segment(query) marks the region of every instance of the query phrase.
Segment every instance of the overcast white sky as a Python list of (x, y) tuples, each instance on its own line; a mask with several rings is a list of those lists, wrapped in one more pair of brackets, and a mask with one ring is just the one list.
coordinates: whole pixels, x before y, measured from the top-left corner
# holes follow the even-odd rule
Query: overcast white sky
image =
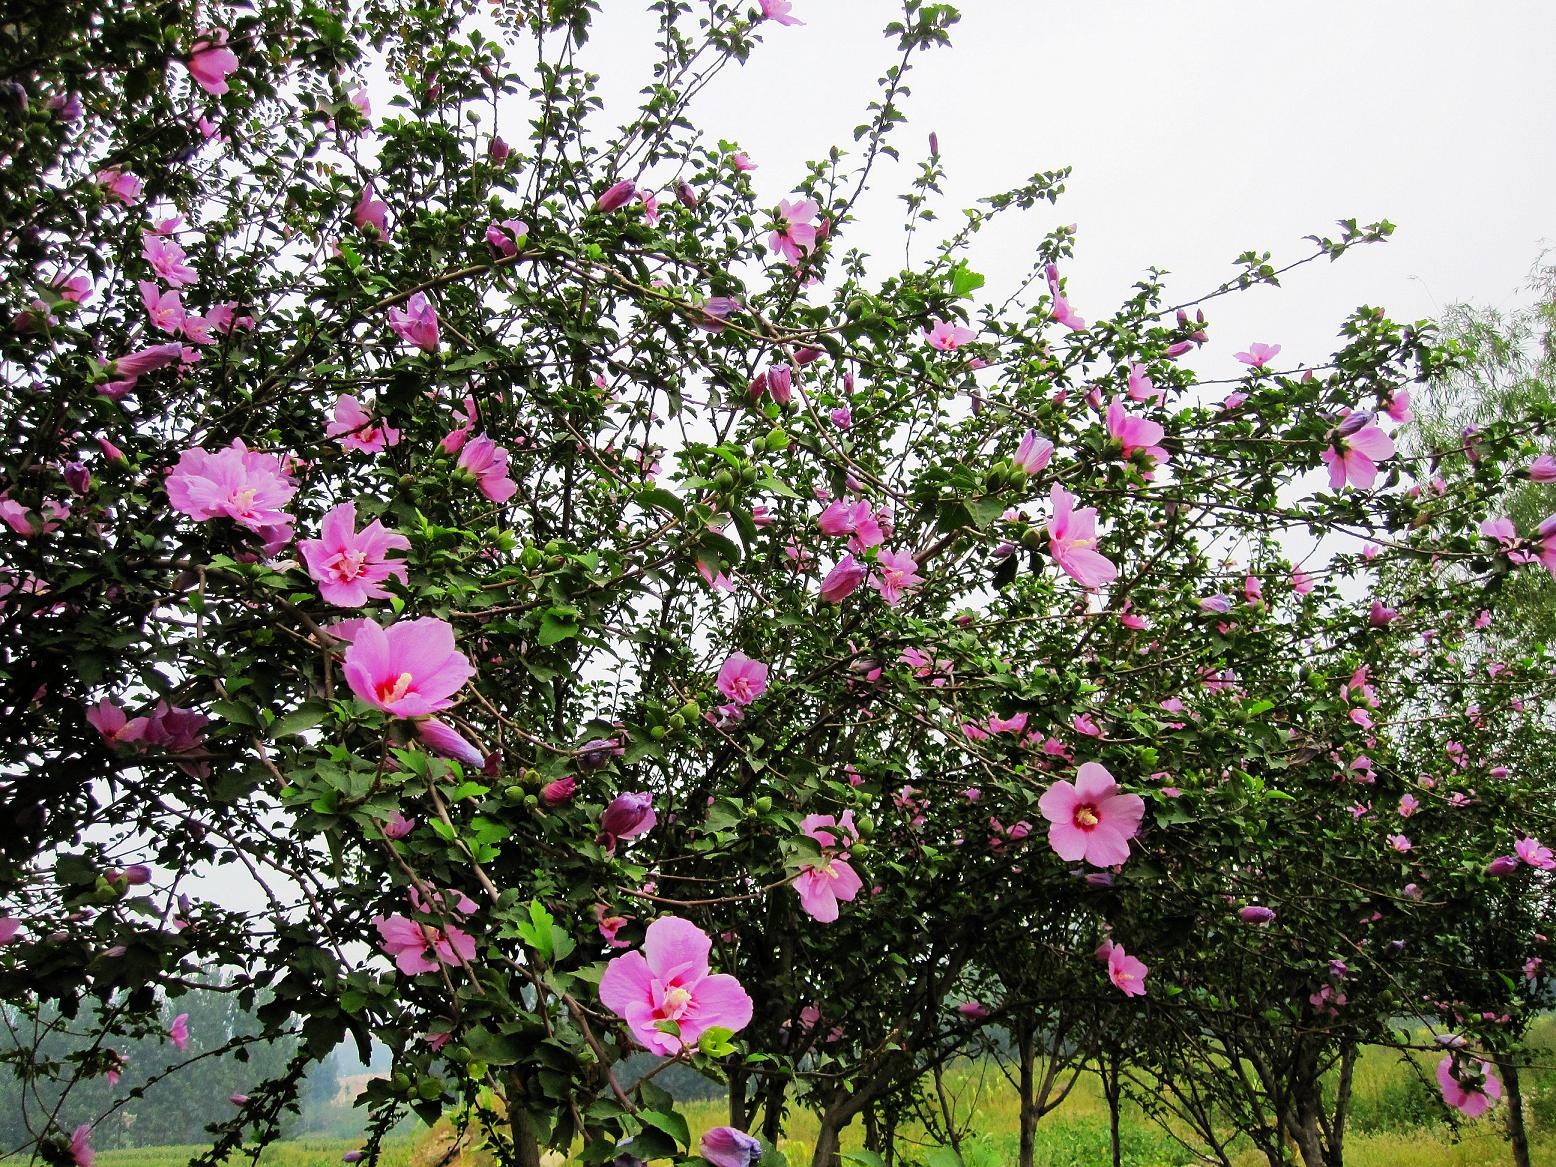
[[(1255, 339), (1283, 343), (1286, 357), (1318, 362), (1331, 351), (1335, 324), (1357, 304), (1381, 305), (1397, 318), (1429, 317), (1454, 300), (1508, 306), (1528, 300), (1522, 286), (1546, 239), (1556, 241), (1556, 6), (1546, 0), (1304, 0), (963, 0), (952, 49), (917, 55), (907, 126), (896, 140), (908, 166), (880, 171), (879, 226), (851, 231), (850, 242), (898, 262), (901, 252), (900, 202), (931, 129), (937, 131), (948, 175), (948, 224), (979, 195), (1006, 189), (1036, 171), (1071, 165), (1075, 172), (1059, 207), (1034, 210), (1026, 237), (1004, 236), (976, 257), (996, 288), (1030, 263), (1029, 243), (1059, 223), (1079, 224), (1077, 255), (1066, 271), (1072, 305), (1090, 319), (1107, 313), (1148, 265), (1171, 270), (1171, 291), (1198, 294), (1228, 276), (1233, 256), (1252, 247), (1293, 259), (1338, 218), (1390, 219), (1399, 227), (1392, 242), (1303, 270), (1284, 291), (1261, 290), (1220, 304), (1212, 315), (1211, 344), (1196, 363), (1207, 377), (1236, 373), (1230, 354)], [(847, 148), (892, 51), (878, 33), (900, 10), (897, 0), (792, 0), (803, 27), (765, 26), (765, 44), (747, 67), (721, 76), (696, 116), (715, 135), (738, 140), (762, 167), (752, 176), (772, 203), (788, 194), (805, 161), (835, 144)], [(604, 74), (610, 97), (626, 100), (647, 75), (644, 51), (651, 31), (640, 0), (604, 0), (587, 66)]]

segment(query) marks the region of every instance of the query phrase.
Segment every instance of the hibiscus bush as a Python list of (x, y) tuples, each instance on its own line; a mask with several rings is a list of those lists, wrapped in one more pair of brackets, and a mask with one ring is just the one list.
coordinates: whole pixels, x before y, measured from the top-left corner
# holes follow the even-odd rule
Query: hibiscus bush
[[(1453, 367), (1430, 326), (1359, 308), (1330, 356), (1226, 345), (1245, 371), (1232, 383), (1200, 377), (1217, 301), (1289, 270), (1250, 252), (1222, 286), (1177, 302), (1154, 270), (1111, 310), (1071, 283), (1075, 230), (1045, 222), (1062, 170), (988, 197), (899, 271), (850, 244), (870, 215), (881, 161), (902, 158), (910, 66), (949, 40), (954, 8), (908, 0), (885, 34), (894, 59), (855, 141), (785, 178), (696, 126), (697, 95), (754, 51), (795, 52), (806, 31), (789, 3), (655, 2), (656, 66), (640, 107), (608, 126), (587, 62), (596, 5), (323, 8), (280, 0), (241, 7), (40, 8), (3, 29), (5, 128), (0, 534), (0, 785), (6, 790), (0, 988), (16, 1039), (3, 1056), (30, 1086), (25, 1153), (67, 1163), (132, 1138), (122, 1099), (91, 1115), (72, 1108), (69, 1084), (119, 1070), (117, 1043), (156, 1031), (167, 999), (221, 988), (258, 1012), (265, 1039), (298, 1039), (289, 1065), (238, 1095), (203, 1162), (275, 1139), (309, 1066), (346, 1040), (389, 1047), (394, 1069), (365, 1086), (367, 1160), (403, 1115), (450, 1116), (500, 1162), (533, 1165), (548, 1146), (586, 1163), (771, 1161), (795, 1107), (820, 1115), (814, 1163), (833, 1164), (852, 1122), (883, 1157), (919, 1085), (953, 1058), (989, 1048), (1098, 1068), (1114, 1103), (1139, 1082), (1157, 1112), (1225, 1162), (1229, 1124), (1281, 1163), (1291, 1139), (1309, 1164), (1338, 1163), (1345, 1110), (1320, 1083), (1365, 1043), (1416, 1044), (1397, 1019), (1416, 1016), (1445, 1035), (1444, 1098), (1473, 1115), (1492, 1091), (1475, 1053), (1506, 1054), (1544, 991), (1551, 785), (1540, 747), (1551, 664), (1539, 651), (1503, 660), (1483, 633), (1505, 576), (1556, 570), (1556, 532), (1479, 524), (1536, 453), (1551, 417), (1501, 418), (1447, 451), (1453, 478), (1394, 454), (1413, 386)], [(696, 1139), (639, 1051), (723, 1083), (730, 1122)], [(1032, 219), (1030, 271), (997, 290), (976, 269), (983, 228), (1010, 215)], [(918, 233), (940, 220), (941, 163), (933, 137), (904, 197)], [(1386, 239), (1391, 225), (1347, 222), (1292, 257), (1292, 267)], [(69, 1058), (37, 1059), (25, 1033), (82, 1036)], [(1024, 1087), (1025, 1128), (1045, 1101)]]

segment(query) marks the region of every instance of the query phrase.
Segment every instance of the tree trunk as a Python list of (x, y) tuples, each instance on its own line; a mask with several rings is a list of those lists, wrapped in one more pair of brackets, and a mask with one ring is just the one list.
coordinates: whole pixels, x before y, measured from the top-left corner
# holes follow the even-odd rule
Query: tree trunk
[(1033, 1167), (1035, 1156), (1035, 1135), (1038, 1119), (1036, 1100), (1035, 1064), (1036, 1048), (1036, 1035), (1034, 1027), (1023, 1026), (1018, 1034), (1019, 1082), (1019, 1140), (1018, 1167)]
[(1531, 1167), (1528, 1137), (1524, 1117), (1518, 1068), (1513, 1056), (1504, 1055), (1497, 1058), (1496, 1063), (1502, 1077), (1506, 1092), (1508, 1135), (1515, 1167)]
[(1109, 1051), (1106, 1056), (1106, 1062), (1102, 1064), (1102, 1079), (1105, 1096), (1109, 1109), (1111, 1159), (1112, 1167), (1122, 1167), (1121, 1134), (1120, 1126), (1121, 1096), (1120, 1070), (1121, 1054), (1117, 1051)]
[(515, 1073), (509, 1073), (507, 1080), (507, 1111), (517, 1167), (541, 1167), (540, 1148), (533, 1120), (524, 1102), (526, 1092), (521, 1078)]
[(777, 1146), (783, 1132), (784, 1124), (784, 1106), (787, 1081), (780, 1075), (774, 1074), (767, 1078), (762, 1090), (762, 1135), (769, 1145)]

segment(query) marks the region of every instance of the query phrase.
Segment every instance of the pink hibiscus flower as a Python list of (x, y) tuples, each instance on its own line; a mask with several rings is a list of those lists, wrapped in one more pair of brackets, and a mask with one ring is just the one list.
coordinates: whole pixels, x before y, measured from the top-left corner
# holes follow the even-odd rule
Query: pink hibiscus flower
[(320, 584), (321, 596), (330, 604), (342, 607), (361, 607), (367, 600), (388, 598), (389, 593), (380, 585), (393, 575), (406, 583), (407, 573), (404, 563), (386, 560), (388, 550), (409, 550), (410, 542), (403, 536), (385, 528), (376, 519), (360, 531), (356, 531), (356, 507), (347, 501), (331, 509), (322, 520), (320, 538), (299, 540), (298, 546), (311, 577)]
[(848, 854), (845, 848), (858, 839), (852, 819), (852, 811), (845, 811), (840, 820), (828, 815), (811, 814), (802, 819), (802, 832), (820, 844), (823, 855), (820, 864), (804, 864), (794, 883), (803, 910), (819, 922), (833, 922), (839, 917), (839, 901), (852, 901), (863, 887), (862, 881), (847, 861)]
[(1128, 997), (1145, 995), (1147, 990), (1143, 983), (1149, 968), (1136, 957), (1128, 955), (1122, 945), (1114, 943), (1108, 948), (1107, 969), (1110, 981)]
[[(716, 1026), (738, 1032), (750, 1022), (753, 1009), (751, 998), (732, 975), (710, 973), (711, 939), (691, 922), (667, 915), (648, 924), (642, 950), (625, 953), (611, 960), (600, 982), (600, 1002), (624, 1019), (636, 1040), (655, 1055), (672, 1056), (696, 1042), (705, 1031)], [(670, 1020), (678, 1025), (679, 1035), (663, 1032), (656, 1024)]]
[(1393, 455), (1395, 451), (1393, 440), (1379, 428), (1371, 424), (1372, 415), (1365, 413), (1353, 413), (1328, 435), (1328, 444), (1321, 454), (1322, 461), (1329, 466), (1331, 490), (1339, 490), (1348, 483), (1360, 489), (1371, 489), (1377, 477), (1376, 463)]
[(1479, 1060), (1467, 1063), (1457, 1055), (1449, 1053), (1439, 1063), (1436, 1073), (1444, 1102), (1469, 1118), (1475, 1118), (1486, 1112), (1502, 1096), (1502, 1084), (1492, 1071), (1489, 1063)]
[(740, 652), (736, 652), (725, 661), (717, 677), (716, 688), (728, 699), (740, 705), (748, 705), (765, 693), (768, 687), (769, 666), (765, 663), (751, 658)]
[(1052, 486), (1050, 496), (1052, 515), (1047, 524), (1050, 540), (1050, 553), (1062, 569), (1085, 588), (1096, 588), (1113, 581), (1118, 574), (1114, 564), (1094, 549), (1096, 542), (1096, 508), (1074, 508), (1076, 497), (1056, 483)]
[(396, 717), (407, 718), (430, 715), (453, 705), (452, 697), (476, 672), (465, 655), (455, 649), (452, 625), (432, 616), (399, 622), (385, 628), (370, 620), (363, 620), (345, 654), (343, 671), (350, 688), (361, 700)]
[(202, 33), (191, 47), (190, 55), (184, 63), (195, 83), (212, 96), (221, 96), (227, 94), (229, 88), (226, 78), (238, 68), (238, 58), (227, 46), (227, 30), (218, 29), (213, 32)]
[(174, 509), (200, 522), (224, 516), (253, 531), (270, 533), (281, 528), (289, 539), (292, 516), (282, 510), (297, 491), (286, 474), (278, 456), (248, 450), (241, 439), (234, 439), (232, 445), (213, 454), (197, 446), (184, 451), (165, 484), (169, 500)]
[(781, 200), (776, 216), (780, 224), (779, 229), (772, 232), (769, 238), (770, 250), (781, 255), (790, 266), (798, 266), (805, 255), (814, 250), (817, 237), (817, 227), (810, 222), (819, 212), (819, 207), (814, 200), (805, 199), (792, 203), (787, 200)]
[(333, 420), (326, 425), (327, 436), (340, 438), (340, 444), (345, 449), (371, 453), (377, 453), (400, 442), (400, 432), (386, 423), (376, 424), (357, 399), (349, 394), (341, 394), (336, 400), (333, 410)]
[(1085, 861), (1098, 868), (1124, 863), (1129, 858), (1129, 840), (1137, 834), (1144, 814), (1144, 801), (1139, 795), (1122, 793), (1108, 770), (1098, 763), (1084, 763), (1078, 768), (1076, 783), (1060, 780), (1051, 785), (1039, 800), (1039, 808), (1050, 824), (1049, 843), (1060, 858), (1068, 862)]

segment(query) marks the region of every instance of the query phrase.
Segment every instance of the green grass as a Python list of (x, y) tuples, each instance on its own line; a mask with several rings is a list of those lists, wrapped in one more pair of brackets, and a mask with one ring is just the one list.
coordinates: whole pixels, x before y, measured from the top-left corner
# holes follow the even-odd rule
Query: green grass
[[(344, 1154), (361, 1146), (355, 1141), (327, 1139), (300, 1139), (274, 1144), (264, 1150), (259, 1160), (262, 1167), (338, 1167)], [(96, 1154), (96, 1167), (178, 1167), (209, 1148), (204, 1145), (193, 1145), (101, 1151)], [(397, 1139), (384, 1144), (385, 1150), (379, 1161), (382, 1167), (413, 1167), (416, 1145), (414, 1139)], [(231, 1158), (227, 1162), (232, 1167), (250, 1162), (245, 1156)]]
[[(1369, 1048), (1357, 1062), (1345, 1160), (1349, 1167), (1499, 1167), (1512, 1161), (1505, 1139), (1505, 1104), (1478, 1121), (1462, 1124), (1457, 1132), (1446, 1120), (1432, 1077), (1439, 1054), (1421, 1052), (1406, 1058), (1386, 1050)], [(1018, 1105), (1014, 1090), (997, 1070), (964, 1065), (945, 1076), (960, 1122), (969, 1132), (962, 1145), (966, 1167), (1004, 1167), (1017, 1161)], [(1035, 1167), (1092, 1167), (1109, 1161), (1108, 1113), (1096, 1079), (1083, 1076), (1063, 1105), (1038, 1124)], [(1528, 1037), (1541, 1068), (1524, 1072), (1524, 1084), (1534, 1163), (1556, 1164), (1556, 1015), (1538, 1021)], [(1194, 1158), (1131, 1104), (1126, 1104), (1120, 1120), (1124, 1167), (1180, 1167)], [(337, 1139), (306, 1139), (275, 1145), (260, 1158), (261, 1167), (322, 1167), (336, 1163), (357, 1144)], [(421, 1167), (440, 1158), (445, 1123), (438, 1130), (386, 1143), (383, 1167)], [(175, 1167), (201, 1151), (201, 1147), (167, 1147), (99, 1153), (98, 1167)], [(779, 1147), (793, 1167), (808, 1165), (817, 1131), (816, 1115), (796, 1110)], [(722, 1102), (683, 1103), (694, 1144), (702, 1132), (727, 1120)], [(898, 1148), (907, 1164), (923, 1157), (932, 1149), (922, 1130), (910, 1125), (900, 1130)], [(490, 1160), (478, 1151), (450, 1161), (449, 1167), (488, 1167)], [(845, 1150), (862, 1145), (863, 1129), (858, 1122), (844, 1133)], [(1265, 1157), (1249, 1149), (1238, 1159), (1238, 1167), (1265, 1167)]]

